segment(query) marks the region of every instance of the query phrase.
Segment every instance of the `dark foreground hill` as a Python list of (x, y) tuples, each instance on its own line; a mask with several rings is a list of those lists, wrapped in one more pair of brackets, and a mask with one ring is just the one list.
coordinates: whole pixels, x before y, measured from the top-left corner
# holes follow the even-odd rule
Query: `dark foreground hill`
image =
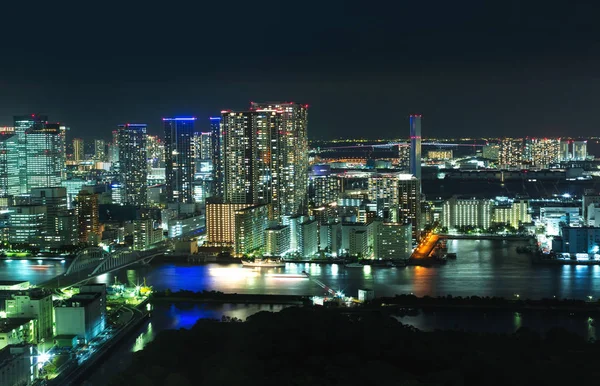
[(523, 329), (512, 335), (470, 333), (451, 331), (421, 332), (378, 313), (347, 316), (338, 310), (306, 308), (289, 308), (277, 313), (261, 312), (249, 318), (247, 322), (221, 322), (201, 320), (190, 330), (164, 331), (143, 351), (136, 353), (131, 367), (111, 381), (111, 385), (151, 386), (222, 385), (270, 386), (295, 385), (301, 386), (340, 385), (503, 385), (600, 385), (600, 368), (597, 364), (600, 352), (600, 344), (586, 342), (581, 338), (562, 330), (553, 330), (543, 337)]

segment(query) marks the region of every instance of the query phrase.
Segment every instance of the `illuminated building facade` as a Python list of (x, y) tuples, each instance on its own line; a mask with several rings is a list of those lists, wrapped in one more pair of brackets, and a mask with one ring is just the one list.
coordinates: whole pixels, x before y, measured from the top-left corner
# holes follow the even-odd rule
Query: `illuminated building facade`
[(587, 159), (587, 141), (573, 141), (572, 144), (573, 144), (572, 159), (576, 161), (583, 161)]
[(76, 211), (78, 219), (79, 241), (84, 243), (89, 242), (95, 245), (95, 242), (100, 236), (99, 208), (98, 195), (89, 192), (83, 189), (77, 196), (76, 201)]
[(46, 207), (41, 205), (17, 205), (9, 208), (9, 242), (12, 244), (26, 244), (34, 246), (43, 246), (45, 233), (47, 223), (46, 218)]
[(49, 117), (41, 115), (31, 114), (32, 115), (16, 116), (14, 118), (14, 131), (17, 136), (18, 145), (17, 149), (18, 157), (18, 164), (20, 187), (20, 194), (28, 194), (27, 177), (27, 156), (26, 158), (27, 146), (26, 133), (31, 130), (44, 129)]
[(275, 217), (305, 212), (308, 196), (308, 172), (309, 168), (308, 155), (308, 105), (289, 102), (270, 102), (268, 103), (252, 103), (252, 109), (258, 112), (264, 112), (268, 113), (274, 110), (280, 113), (281, 119), (271, 123), (278, 124), (269, 132), (265, 133), (268, 137), (264, 140), (270, 140), (269, 151), (271, 155), (271, 164), (269, 168), (272, 180), (272, 204)]
[(421, 123), (422, 115), (418, 114), (410, 115), (410, 143), (411, 141), (410, 150), (410, 173), (418, 179), (420, 180), (421, 176), (421, 132)]
[(560, 161), (560, 140), (552, 138), (526, 138), (524, 147), (523, 160), (529, 162), (535, 167), (546, 168)]
[(214, 202), (207, 201), (206, 206), (207, 244), (213, 246), (233, 246), (235, 239), (235, 214), (237, 211), (245, 208), (251, 206), (251, 204), (237, 204)]
[(76, 138), (74, 139), (73, 140), (73, 160), (76, 162), (81, 162), (85, 160), (84, 141), (84, 140), (80, 138)]
[(505, 138), (501, 140), (499, 145), (498, 162), (501, 168), (509, 168), (520, 167), (523, 161), (523, 140), (521, 139)]
[(413, 177), (409, 178), (405, 175), (399, 175), (398, 184), (398, 211), (397, 222), (401, 224), (412, 224), (413, 239), (419, 240), (421, 228), (421, 187), (420, 180)]
[(428, 159), (435, 160), (451, 160), (453, 157), (453, 151), (451, 150), (431, 150), (427, 152), (428, 158)]
[(146, 146), (147, 136), (146, 132), (147, 128), (147, 124), (131, 124), (127, 124), (119, 125), (118, 131), (119, 155), (119, 168), (121, 179), (121, 187), (122, 203), (139, 206), (143, 206), (147, 204), (147, 178), (148, 174), (147, 163), (147, 151)]
[(290, 248), (290, 230), (289, 226), (278, 225), (273, 227), (267, 228), (265, 231), (265, 255), (276, 256), (283, 256), (289, 252)]
[(167, 202), (194, 203), (194, 198), (193, 186), (195, 169), (195, 156), (193, 140), (194, 132), (195, 117), (177, 117), (175, 118), (163, 118), (165, 138), (165, 170), (167, 194)]
[(49, 243), (60, 246), (62, 243), (59, 233), (59, 228), (58, 219), (59, 215), (67, 211), (67, 191), (65, 187), (50, 187), (46, 188), (32, 188), (30, 198), (32, 205), (40, 205), (46, 207), (46, 229), (45, 240)]
[(498, 145), (487, 145), (482, 148), (482, 158), (489, 160), (492, 160), (497, 161), (499, 158), (499, 154), (500, 146)]
[(18, 136), (13, 133), (0, 134), (0, 197), (13, 196), (21, 194), (21, 185), (19, 165), (19, 145)]
[(500, 197), (495, 200), (493, 208), (493, 216), (492, 223), (508, 224), (516, 229), (522, 224), (530, 223), (532, 220), (531, 215), (529, 212), (529, 204), (528, 200), (519, 199), (515, 200), (509, 199), (505, 197), (501, 198)]
[(405, 259), (409, 258), (412, 252), (412, 224), (387, 223), (380, 221), (375, 221), (374, 242), (374, 257), (377, 259)]
[(309, 181), (310, 189), (312, 193), (312, 203), (317, 207), (337, 201), (342, 191), (342, 178), (334, 175), (327, 175), (325, 176), (311, 176)]
[(218, 198), (224, 198), (224, 181), (223, 170), (224, 166), (223, 164), (224, 158), (221, 153), (222, 149), (222, 142), (223, 140), (221, 130), (221, 123), (222, 117), (210, 117), (211, 142), (212, 148), (211, 158), (213, 167), (212, 172), (213, 188), (211, 193)]
[(492, 223), (492, 215), (493, 201), (485, 199), (465, 198), (460, 198), (455, 196), (444, 202), (442, 210), (442, 226), (451, 229), (456, 229), (462, 227), (472, 227), (485, 230), (489, 229)]
[(259, 205), (251, 206), (241, 209), (235, 211), (235, 215), (234, 226), (235, 230), (234, 245), (234, 256), (242, 256), (257, 250), (265, 245), (265, 230), (268, 226), (269, 204), (265, 205)]
[(106, 144), (104, 140), (100, 139), (96, 139), (94, 142), (94, 161), (99, 162), (105, 162), (106, 160)]
[(561, 139), (560, 142), (560, 153), (559, 160), (562, 161), (569, 161), (571, 158), (570, 145), (570, 141), (566, 139)]
[(61, 183), (65, 168), (64, 143), (64, 134), (58, 124), (46, 124), (40, 127), (30, 129), (25, 133), (26, 141), (26, 182), (28, 191), (34, 188), (61, 186)]

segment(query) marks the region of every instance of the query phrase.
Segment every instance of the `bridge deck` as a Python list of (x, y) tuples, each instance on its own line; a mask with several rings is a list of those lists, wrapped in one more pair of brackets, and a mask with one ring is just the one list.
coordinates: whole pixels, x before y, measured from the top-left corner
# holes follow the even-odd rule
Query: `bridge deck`
[(420, 259), (428, 257), (436, 245), (439, 239), (439, 236), (435, 234), (429, 234), (426, 238), (422, 239), (419, 245), (415, 249), (411, 255), (411, 259)]

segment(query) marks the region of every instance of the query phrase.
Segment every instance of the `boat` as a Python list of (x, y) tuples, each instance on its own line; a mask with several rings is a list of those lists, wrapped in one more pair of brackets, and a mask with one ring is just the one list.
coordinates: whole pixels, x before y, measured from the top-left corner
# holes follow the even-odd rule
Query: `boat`
[(397, 260), (393, 262), (393, 267), (406, 267), (407, 265), (406, 261), (404, 260)]
[(350, 263), (345, 265), (346, 268), (363, 268), (364, 266), (363, 264), (357, 263)]
[(280, 260), (260, 259), (256, 259), (252, 262), (253, 261), (246, 261), (242, 260), (241, 264), (245, 267), (250, 267), (269, 268), (284, 267), (285, 263)]
[(452, 259), (453, 260), (457, 258), (457, 254), (455, 253), (447, 253), (446, 255), (448, 259)]

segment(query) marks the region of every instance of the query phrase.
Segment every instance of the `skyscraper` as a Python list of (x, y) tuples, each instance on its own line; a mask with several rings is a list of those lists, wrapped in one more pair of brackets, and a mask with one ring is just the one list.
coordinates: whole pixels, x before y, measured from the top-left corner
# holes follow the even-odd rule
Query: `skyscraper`
[(308, 157), (306, 131), (308, 106), (291, 103), (269, 103), (261, 104), (253, 103), (251, 110), (241, 112), (223, 111), (221, 123), (221, 150), (223, 170), (223, 189), (225, 201), (232, 203), (260, 204), (271, 203), (271, 217), (277, 220), (283, 215), (300, 213), (306, 208), (308, 192)]
[(31, 203), (34, 205), (46, 206), (46, 242), (56, 245), (61, 245), (61, 241), (59, 235), (59, 226), (58, 219), (59, 215), (67, 211), (67, 192), (65, 187), (45, 187), (41, 188), (35, 188), (31, 189)]
[(270, 162), (267, 146), (269, 141), (265, 132), (268, 127), (278, 128), (280, 115), (276, 113), (260, 113), (256, 111), (234, 112), (224, 111), (222, 117), (222, 153), (224, 181), (224, 197), (226, 203), (263, 204), (270, 202), (270, 189), (272, 181), (268, 172), (267, 166)]
[(224, 194), (223, 187), (223, 160), (221, 151), (222, 149), (221, 117), (210, 117), (210, 125), (212, 140), (211, 139), (212, 151), (212, 158), (213, 168), (212, 172), (213, 186), (213, 195), (223, 199)]
[(13, 196), (21, 194), (21, 189), (19, 163), (19, 143), (17, 134), (7, 132), (7, 133), (0, 135), (0, 197)]
[(45, 124), (44, 126), (31, 128), (25, 133), (26, 141), (26, 182), (28, 191), (34, 188), (51, 187), (56, 187), (61, 186), (62, 179), (65, 167), (64, 147), (64, 135), (59, 124)]
[(81, 162), (85, 159), (84, 148), (84, 143), (83, 139), (79, 138), (75, 138), (74, 140), (73, 138), (73, 160), (77, 162)]
[(76, 211), (78, 219), (79, 238), (80, 242), (86, 242), (93, 241), (93, 239), (100, 236), (99, 210), (98, 195), (89, 192), (85, 190), (82, 190), (77, 197)]
[(523, 160), (523, 154), (524, 150), (523, 141), (521, 138), (503, 138), (500, 143), (498, 162), (501, 168), (519, 167)]
[(195, 169), (195, 159), (193, 142), (195, 117), (178, 117), (176, 118), (163, 118), (165, 134), (165, 172), (166, 178), (167, 200), (171, 202), (193, 203), (193, 185)]
[(308, 138), (307, 134), (308, 118), (308, 105), (291, 102), (268, 102), (266, 103), (252, 103), (252, 109), (259, 111), (277, 111), (281, 113), (280, 127), (270, 132), (270, 149), (272, 161), (270, 166), (272, 182), (272, 205), (275, 216), (288, 215), (306, 212), (308, 197)]
[(14, 116), (14, 131), (17, 136), (18, 144), (17, 150), (18, 156), (19, 189), (21, 194), (28, 194), (27, 179), (27, 159), (26, 154), (27, 150), (26, 145), (26, 133), (32, 129), (40, 129), (44, 128), (49, 117), (42, 115), (30, 114), (32, 115), (18, 116)]
[(421, 181), (415, 177), (409, 178), (405, 175), (400, 175), (397, 183), (398, 185), (398, 223), (405, 224), (411, 224), (412, 226), (413, 238), (419, 241), (421, 228), (420, 229), (421, 211)]
[(119, 168), (122, 186), (122, 197), (123, 203), (139, 206), (147, 205), (147, 178), (148, 172), (147, 167), (146, 128), (146, 124), (129, 124), (119, 125), (118, 134), (119, 160)]
[(410, 173), (420, 180), (421, 178), (421, 121), (422, 115), (418, 114), (413, 114), (415, 115), (410, 115), (410, 142), (411, 140), (410, 149)]
[(106, 145), (104, 140), (100, 139), (96, 139), (94, 142), (94, 160), (97, 162), (105, 162), (106, 160)]
[(572, 154), (573, 156), (573, 160), (580, 161), (586, 160), (587, 158), (587, 141), (573, 141), (573, 150)]

